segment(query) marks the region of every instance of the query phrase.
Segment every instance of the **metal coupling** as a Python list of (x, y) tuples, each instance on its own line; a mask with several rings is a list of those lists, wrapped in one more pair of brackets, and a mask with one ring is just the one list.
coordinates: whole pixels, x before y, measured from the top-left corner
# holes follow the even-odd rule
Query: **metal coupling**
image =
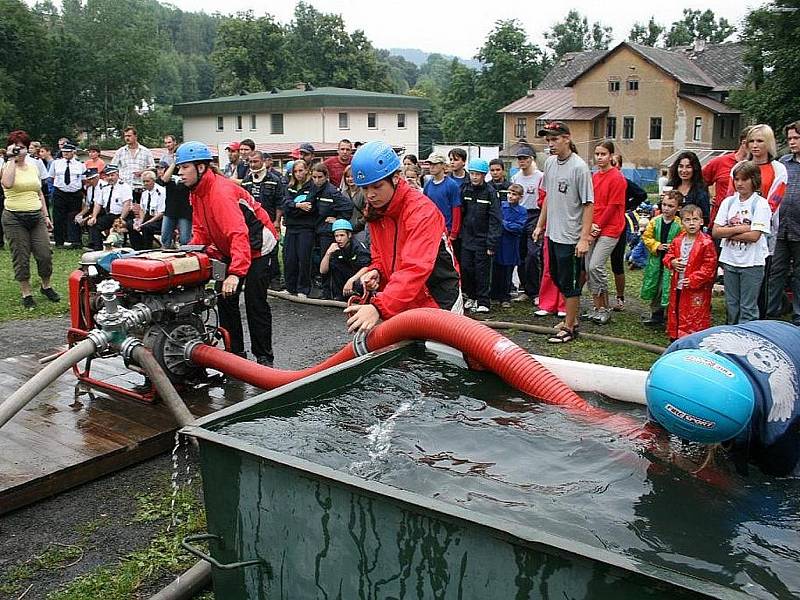
[(356, 356), (363, 356), (369, 353), (369, 350), (367, 346), (367, 333), (360, 331), (354, 335), (353, 342), (353, 346)]
[(94, 344), (96, 348), (96, 352), (99, 353), (103, 352), (108, 349), (111, 341), (111, 336), (109, 332), (104, 331), (97, 329), (93, 329), (87, 333), (86, 338), (91, 340)]
[(143, 343), (140, 339), (133, 337), (127, 337), (120, 345), (120, 353), (122, 356), (126, 367), (130, 365), (133, 361), (133, 353), (136, 348), (143, 345)]
[(200, 345), (206, 343), (201, 340), (191, 340), (185, 344), (184, 349), (183, 355), (184, 359), (187, 363), (192, 364), (191, 357), (193, 351)]
[(128, 312), (126, 316), (126, 323), (129, 328), (132, 328), (145, 325), (149, 323), (153, 320), (153, 313), (151, 308), (147, 305), (143, 303), (136, 303)]

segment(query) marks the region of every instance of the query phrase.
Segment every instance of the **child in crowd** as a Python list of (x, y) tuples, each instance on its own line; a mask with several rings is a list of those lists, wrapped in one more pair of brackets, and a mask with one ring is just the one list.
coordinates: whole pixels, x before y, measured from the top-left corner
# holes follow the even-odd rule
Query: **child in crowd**
[(116, 218), (108, 235), (104, 242), (104, 250), (110, 250), (113, 248), (119, 248), (124, 246), (128, 231), (126, 223), (122, 218)]
[(491, 298), (500, 301), (502, 307), (506, 308), (510, 307), (513, 271), (520, 261), (520, 238), (523, 234), (527, 216), (527, 210), (519, 204), (525, 189), (519, 184), (510, 184), (508, 187), (507, 200), (501, 202), (502, 224), (502, 232), (494, 259), (492, 278), (492, 291)]
[(453, 148), (448, 152), (449, 164), (449, 170), (448, 177), (452, 179), (460, 188), (470, 181), (465, 169), (467, 161), (467, 154), (465, 150), (461, 148)]
[(452, 241), (457, 239), (461, 225), (461, 198), (459, 185), (445, 174), (446, 160), (444, 156), (433, 152), (427, 159), (430, 166), (431, 179), (424, 185), (423, 194), (432, 200), (444, 216), (447, 230)]
[(354, 293), (353, 285), (360, 281), (360, 276), (364, 274), (371, 262), (370, 252), (364, 243), (353, 238), (353, 227), (350, 221), (346, 219), (338, 219), (332, 225), (334, 240), (323, 254), (320, 265), (320, 273), (327, 278), (330, 287), (328, 296), (332, 299), (341, 301), (345, 300)]
[(648, 261), (645, 268), (640, 296), (644, 300), (650, 300), (651, 316), (642, 322), (647, 326), (660, 327), (664, 325), (664, 307), (668, 304), (670, 273), (664, 266), (663, 259), (672, 241), (681, 231), (681, 225), (680, 218), (676, 216), (677, 211), (683, 200), (683, 195), (676, 190), (671, 190), (664, 193), (661, 198), (661, 214), (650, 220), (642, 237), (643, 242), (648, 252)]
[(493, 187), (485, 182), (485, 178), (489, 170), (489, 163), (484, 159), (477, 158), (470, 160), (468, 166), (469, 181), (462, 186), (461, 191), (462, 218), (461, 237), (461, 270), (463, 290), (467, 297), (465, 308), (481, 313), (490, 312), (490, 295), (491, 267), (496, 248), (502, 232), (502, 220), (499, 200)]
[(712, 232), (713, 238), (722, 240), (719, 260), (723, 267), (728, 324), (745, 323), (759, 318), (758, 297), (764, 274), (766, 259), (769, 254), (767, 237), (770, 233), (771, 212), (769, 202), (757, 192), (761, 189), (761, 170), (753, 161), (742, 161), (735, 166), (732, 173), (735, 193), (722, 202), (715, 218)]
[(496, 158), (489, 161), (489, 173), (491, 178), (490, 182), (497, 192), (501, 204), (508, 199), (508, 191), (510, 184), (506, 177), (505, 166), (502, 160), (498, 158)]
[[(548, 245), (548, 239), (545, 235), (542, 252), (542, 276), (540, 286), (538, 309), (533, 314), (540, 317), (556, 314), (560, 317), (566, 317), (566, 302), (564, 297), (553, 280), (550, 274), (550, 257)], [(542, 206), (546, 205), (546, 200), (544, 200)], [(561, 328), (558, 324), (555, 328)]]
[(421, 182), (421, 169), (416, 165), (411, 164), (404, 166), (402, 172), (405, 179), (409, 185), (413, 188), (422, 191)]
[(717, 260), (715, 245), (710, 236), (702, 232), (703, 220), (702, 210), (696, 205), (688, 204), (681, 209), (680, 214), (683, 230), (671, 243), (664, 259), (664, 263), (672, 272), (667, 320), (667, 333), (671, 341), (711, 327), (711, 301), (713, 284), (716, 278)]

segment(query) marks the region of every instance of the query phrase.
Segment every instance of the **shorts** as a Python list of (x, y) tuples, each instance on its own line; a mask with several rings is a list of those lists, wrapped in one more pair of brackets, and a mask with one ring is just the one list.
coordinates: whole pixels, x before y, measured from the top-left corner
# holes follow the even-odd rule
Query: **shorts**
[(558, 243), (548, 239), (549, 265), (551, 278), (559, 290), (565, 298), (581, 296), (581, 292), (579, 280), (581, 271), (581, 259), (575, 256), (576, 244), (566, 244)]

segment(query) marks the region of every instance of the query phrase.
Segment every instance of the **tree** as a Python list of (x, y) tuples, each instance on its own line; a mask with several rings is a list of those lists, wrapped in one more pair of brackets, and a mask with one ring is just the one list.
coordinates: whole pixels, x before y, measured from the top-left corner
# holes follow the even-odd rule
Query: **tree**
[(652, 15), (649, 21), (646, 25), (638, 22), (634, 24), (627, 39), (632, 42), (648, 46), (655, 47), (665, 30), (665, 27), (657, 23)]
[(446, 142), (453, 142), (474, 141), (476, 133), (481, 126), (481, 119), (474, 109), (473, 101), (476, 97), (476, 72), (462, 64), (455, 57), (450, 64), (451, 74), (451, 82), (449, 88), (443, 92), (441, 99), (441, 128)]
[(778, 0), (768, 5), (750, 12), (745, 19), (744, 29), (741, 38), (747, 45), (745, 60), (751, 71), (748, 90), (732, 93), (730, 100), (732, 104), (743, 110), (750, 121), (769, 124), (778, 132), (787, 123), (797, 119), (800, 114), (800, 79), (797, 75), (800, 71), (800, 49), (796, 42), (800, 35), (800, 22), (797, 5), (793, 0)]
[(525, 94), (530, 86), (535, 87), (544, 76), (544, 55), (537, 46), (529, 42), (522, 26), (515, 19), (496, 22), (493, 30), (475, 57), (483, 66), (476, 80), (477, 96), (470, 101), (473, 110), (479, 116), (480, 124), (477, 130), (472, 133), (473, 138), (482, 141), (500, 141), (503, 137), (503, 118), (496, 111)]
[(219, 27), (211, 62), (215, 70), (215, 93), (223, 95), (233, 95), (241, 93), (263, 91), (282, 84), (288, 59), (284, 37), (284, 29), (269, 14), (256, 18), (251, 10), (237, 13), (235, 17), (225, 20)]
[(689, 45), (696, 40), (702, 40), (713, 43), (721, 43), (728, 39), (735, 31), (735, 27), (725, 18), (716, 19), (714, 13), (709, 9), (704, 11), (689, 9), (683, 9), (683, 19), (672, 24), (669, 31), (666, 35), (665, 44), (667, 48)]
[(607, 50), (612, 38), (612, 28), (605, 26), (598, 22), (592, 23), (591, 28), (586, 17), (581, 15), (578, 11), (570, 10), (564, 21), (553, 26), (550, 31), (544, 34), (547, 41), (547, 46), (554, 52), (556, 60), (568, 52), (580, 52), (588, 50)]

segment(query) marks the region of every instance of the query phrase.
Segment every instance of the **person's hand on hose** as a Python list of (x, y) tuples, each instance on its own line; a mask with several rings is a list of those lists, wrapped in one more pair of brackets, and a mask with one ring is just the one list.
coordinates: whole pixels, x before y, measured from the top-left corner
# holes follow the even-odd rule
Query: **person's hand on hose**
[(349, 316), (347, 323), (349, 333), (355, 333), (360, 332), (367, 333), (373, 329), (380, 321), (380, 315), (376, 307), (371, 304), (365, 304), (363, 305), (352, 305), (344, 309), (344, 313)]

